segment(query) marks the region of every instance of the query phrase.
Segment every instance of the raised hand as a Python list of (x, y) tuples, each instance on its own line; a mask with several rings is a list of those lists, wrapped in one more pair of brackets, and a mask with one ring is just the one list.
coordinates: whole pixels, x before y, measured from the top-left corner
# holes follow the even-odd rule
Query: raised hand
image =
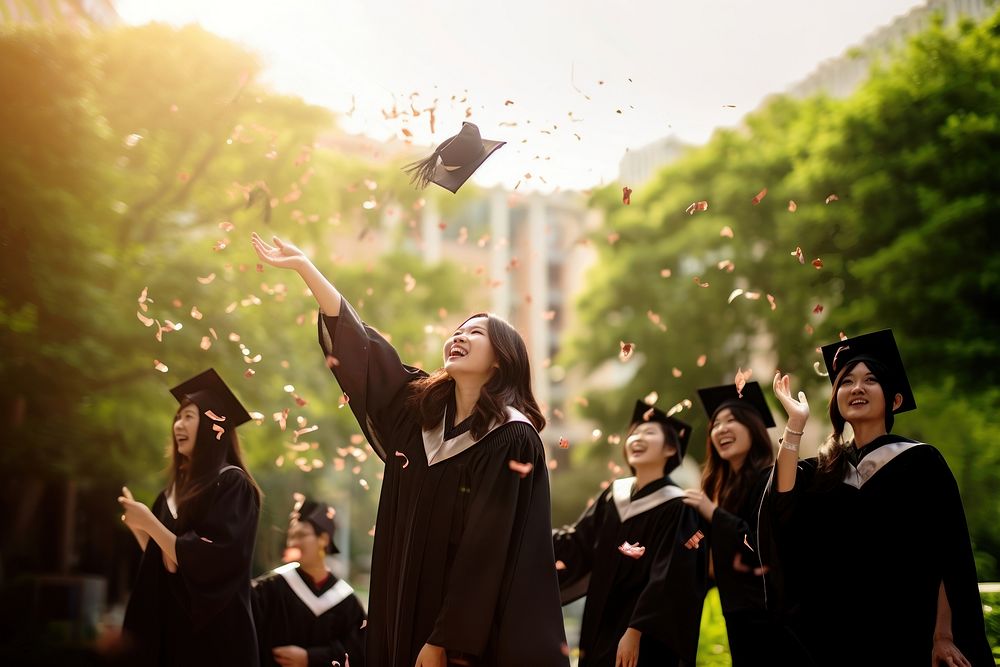
[(809, 417), (809, 406), (806, 396), (802, 391), (798, 391), (798, 398), (793, 397), (789, 388), (790, 380), (788, 375), (783, 376), (777, 370), (773, 382), (773, 391), (789, 417), (789, 428), (796, 431), (801, 431)]
[(712, 517), (717, 506), (708, 495), (704, 493), (701, 489), (686, 489), (681, 502), (696, 509), (705, 520), (711, 521)]
[(297, 271), (305, 267), (309, 261), (305, 254), (293, 244), (281, 241), (276, 235), (272, 237), (273, 245), (266, 242), (255, 232), (251, 236), (251, 242), (257, 255), (263, 262), (275, 267), (292, 269)]
[[(146, 531), (140, 528), (127, 524), (140, 546), (140, 547), (144, 552), (148, 543), (149, 535)], [(127, 486), (122, 486), (122, 496), (129, 501), (134, 501), (133, 496)], [(122, 514), (123, 523), (126, 519), (126, 515)]]

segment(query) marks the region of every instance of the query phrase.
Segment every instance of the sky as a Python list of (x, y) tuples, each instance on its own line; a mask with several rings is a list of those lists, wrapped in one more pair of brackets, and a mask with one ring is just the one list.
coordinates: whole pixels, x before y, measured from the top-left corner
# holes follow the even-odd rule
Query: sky
[[(781, 92), (813, 71), (820, 62), (841, 54), (879, 27), (923, 2), (915, 0), (688, 0), (507, 0), (491, 2), (472, 0), (259, 0), (118, 0), (115, 6), (126, 23), (166, 22), (175, 25), (194, 24), (243, 44), (259, 55), (264, 66), (262, 81), (279, 92), (293, 94), (342, 114), (338, 122), (344, 130), (383, 140), (407, 140), (431, 147), (457, 132), (466, 116), (479, 126), (484, 137), (509, 142), (479, 169), (473, 180), (484, 187), (498, 184), (523, 190), (584, 189), (616, 180), (620, 159), (629, 150), (670, 135), (692, 144), (705, 143), (715, 128), (734, 125), (768, 95)], [(430, 133), (429, 113), (385, 119), (383, 111), (408, 109), (413, 105), (418, 111), (435, 105), (436, 133)]]

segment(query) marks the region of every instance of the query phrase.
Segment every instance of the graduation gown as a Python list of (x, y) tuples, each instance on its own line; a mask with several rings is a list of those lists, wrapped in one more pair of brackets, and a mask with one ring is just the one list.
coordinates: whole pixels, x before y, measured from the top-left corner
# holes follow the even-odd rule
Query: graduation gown
[[(425, 642), (446, 648), (450, 656), (459, 656), (479, 665), (534, 667), (564, 666), (568, 664), (551, 539), (550, 494), (544, 450), (538, 434), (523, 415), (508, 407), (508, 419), (476, 442), (468, 431), (445, 438), (445, 418), (434, 431), (422, 431), (417, 414), (406, 406), (413, 380), (426, 376), (422, 371), (402, 364), (394, 348), (377, 332), (363, 323), (345, 299), (338, 317), (319, 316), (319, 338), (322, 349), (369, 443), (385, 465), (374, 538), (366, 654), (369, 665), (411, 667)], [(509, 461), (532, 464), (532, 470), (523, 477), (509, 468)]]
[(907, 665), (928, 664), (932, 649), (939, 586), (943, 580), (951, 608), (954, 642), (973, 666), (994, 664), (986, 636), (970, 537), (957, 484), (942, 455), (933, 446), (887, 434), (867, 446), (856, 466), (850, 463), (845, 479), (830, 488), (817, 483), (817, 459), (799, 461), (795, 487), (787, 493), (769, 492), (767, 512), (783, 578), (774, 596), (817, 665)]
[(194, 667), (200, 665), (258, 665), (257, 639), (250, 605), (250, 571), (259, 511), (256, 494), (246, 474), (234, 465), (221, 470), (215, 485), (190, 510), (191, 519), (178, 521), (173, 499), (161, 491), (151, 509), (155, 516), (176, 536), (177, 573), (169, 573), (163, 564), (161, 548), (150, 538), (141, 560), (135, 584), (127, 606), (123, 627), (126, 640), (130, 646), (130, 664)]
[(803, 664), (801, 648), (766, 605), (764, 573), (772, 569), (773, 564), (765, 562), (757, 543), (757, 526), (762, 497), (767, 487), (772, 470), (770, 466), (761, 471), (756, 482), (733, 512), (718, 506), (713, 514), (707, 535), (712, 558), (714, 581), (718, 588), (734, 667), (762, 665), (779, 665), (798, 666)]
[[(556, 557), (564, 565), (559, 572), (563, 603), (587, 595), (580, 637), (580, 667), (614, 667), (619, 640), (629, 627), (641, 631), (639, 666), (695, 665), (703, 602), (707, 584), (707, 547), (704, 540), (692, 547), (688, 540), (702, 527), (697, 512), (682, 502), (683, 491), (666, 477), (646, 485), (637, 493), (633, 493), (635, 478), (618, 479), (581, 516), (575, 524), (554, 532), (553, 540)], [(618, 547), (625, 542), (645, 547), (645, 553), (636, 559), (622, 553)]]
[(252, 603), (260, 650), (260, 665), (265, 666), (278, 665), (273, 658), (272, 649), (280, 646), (295, 645), (307, 650), (309, 667), (328, 667), (335, 662), (346, 665), (345, 655), (349, 655), (351, 667), (365, 667), (364, 640), (366, 615), (353, 589), (346, 581), (337, 579), (331, 575), (319, 586), (299, 570), (298, 563), (289, 563), (253, 581), (252, 588)]

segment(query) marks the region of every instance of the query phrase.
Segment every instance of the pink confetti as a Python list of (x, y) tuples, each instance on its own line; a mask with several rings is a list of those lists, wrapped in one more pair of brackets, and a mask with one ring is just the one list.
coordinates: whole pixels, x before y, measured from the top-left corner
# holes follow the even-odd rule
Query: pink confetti
[(695, 549), (699, 547), (700, 541), (704, 538), (704, 534), (699, 530), (698, 530), (686, 541), (684, 546), (689, 549)]
[(518, 473), (521, 478), (525, 478), (533, 469), (533, 464), (529, 463), (522, 463), (511, 459), (508, 463), (509, 469), (517, 473)]
[(636, 346), (632, 343), (628, 343), (620, 340), (620, 349), (619, 358), (621, 362), (627, 362), (631, 358), (633, 354)]
[(639, 559), (644, 555), (646, 548), (642, 546), (637, 541), (635, 544), (631, 544), (626, 541), (623, 544), (618, 546), (618, 550), (624, 555), (634, 559)]
[(828, 204), (832, 202), (833, 201), (838, 201), (839, 197), (835, 194), (831, 194), (825, 199), (825, 203)]
[(801, 265), (805, 263), (803, 252), (801, 248), (797, 246), (794, 251), (789, 254), (794, 257), (798, 260)]
[(698, 201), (691, 204), (687, 208), (685, 212), (692, 216), (695, 212), (706, 211), (708, 208), (708, 202), (704, 200), (702, 201)]
[(565, 437), (560, 437), (558, 443), (559, 448), (564, 449), (568, 449), (570, 445), (569, 440)]
[(788, 207), (788, 211), (794, 213), (797, 209), (797, 205), (795, 201), (793, 200), (789, 200)]
[(225, 433), (225, 429), (221, 426), (217, 424), (213, 424), (213, 430), (216, 434), (216, 441), (221, 440), (222, 435)]
[(205, 415), (214, 421), (218, 422), (222, 422), (226, 421), (226, 417), (221, 415), (221, 417), (216, 414), (211, 410), (206, 410)]
[(696, 365), (699, 367), (704, 367), (707, 362), (707, 355), (703, 354), (698, 357), (696, 361)]
[(139, 320), (145, 327), (149, 327), (153, 325), (155, 320), (144, 315), (140, 312), (136, 310), (136, 315)]
[(760, 203), (767, 194), (767, 188), (763, 188), (758, 194), (753, 197), (752, 201), (752, 205), (756, 206)]
[(408, 467), (409, 463), (408, 457), (404, 453), (397, 450), (394, 455), (403, 459), (402, 469), (406, 469)]
[(734, 233), (731, 227), (725, 225), (720, 232), (720, 237), (730, 238), (734, 238)]
[(567, 568), (566, 564), (562, 561), (560, 560), (556, 560), (555, 564), (555, 568), (557, 571), (561, 571), (567, 569)]
[(823, 268), (823, 263), (822, 259), (818, 258), (817, 258), (812, 261), (812, 265), (818, 270)]
[(626, 186), (627, 187), (623, 187), (623, 205), (630, 205), (630, 197), (632, 193), (632, 189)]
[(198, 282), (204, 285), (207, 285), (214, 281), (216, 277), (216, 273), (211, 273), (205, 277), (197, 277)]
[(163, 373), (168, 372), (168, 368), (165, 364), (158, 360), (154, 359), (153, 363), (154, 369)]
[(742, 398), (742, 391), (752, 374), (752, 369), (748, 368), (746, 372), (739, 368), (735, 377), (735, 383), (739, 399)]
[(811, 311), (815, 314), (819, 314), (823, 312), (824, 308), (822, 304), (817, 304)]

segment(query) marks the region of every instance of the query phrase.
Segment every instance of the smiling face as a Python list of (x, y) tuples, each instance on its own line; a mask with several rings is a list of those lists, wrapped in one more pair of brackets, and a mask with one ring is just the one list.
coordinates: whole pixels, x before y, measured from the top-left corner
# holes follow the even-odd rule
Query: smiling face
[(308, 521), (296, 519), (292, 519), (289, 526), (286, 542), (286, 553), (290, 552), (295, 554), (300, 563), (307, 568), (322, 562), (330, 538), (325, 532), (318, 534), (313, 524)]
[(200, 418), (200, 411), (194, 403), (187, 403), (178, 410), (173, 425), (173, 434), (177, 452), (186, 458), (190, 458), (194, 450)]
[(463, 323), (444, 343), (444, 370), (454, 378), (461, 376), (468, 378), (489, 378), (497, 367), (496, 354), (488, 335), (488, 316), (476, 316)]
[(637, 425), (627, 437), (625, 445), (625, 457), (628, 464), (632, 469), (645, 468), (654, 468), (660, 471), (664, 470), (667, 460), (677, 452), (676, 448), (672, 444), (667, 444), (663, 428), (658, 422), (645, 422)]
[(722, 408), (716, 415), (711, 425), (710, 436), (713, 447), (721, 459), (729, 463), (732, 468), (739, 470), (751, 448), (752, 439), (749, 427), (738, 421), (730, 408)]
[[(837, 408), (844, 419), (853, 425), (866, 422), (884, 423), (886, 416), (886, 398), (881, 384), (865, 362), (860, 362), (848, 370), (841, 379), (836, 391)], [(895, 394), (893, 407), (897, 407), (902, 399), (901, 395)]]

